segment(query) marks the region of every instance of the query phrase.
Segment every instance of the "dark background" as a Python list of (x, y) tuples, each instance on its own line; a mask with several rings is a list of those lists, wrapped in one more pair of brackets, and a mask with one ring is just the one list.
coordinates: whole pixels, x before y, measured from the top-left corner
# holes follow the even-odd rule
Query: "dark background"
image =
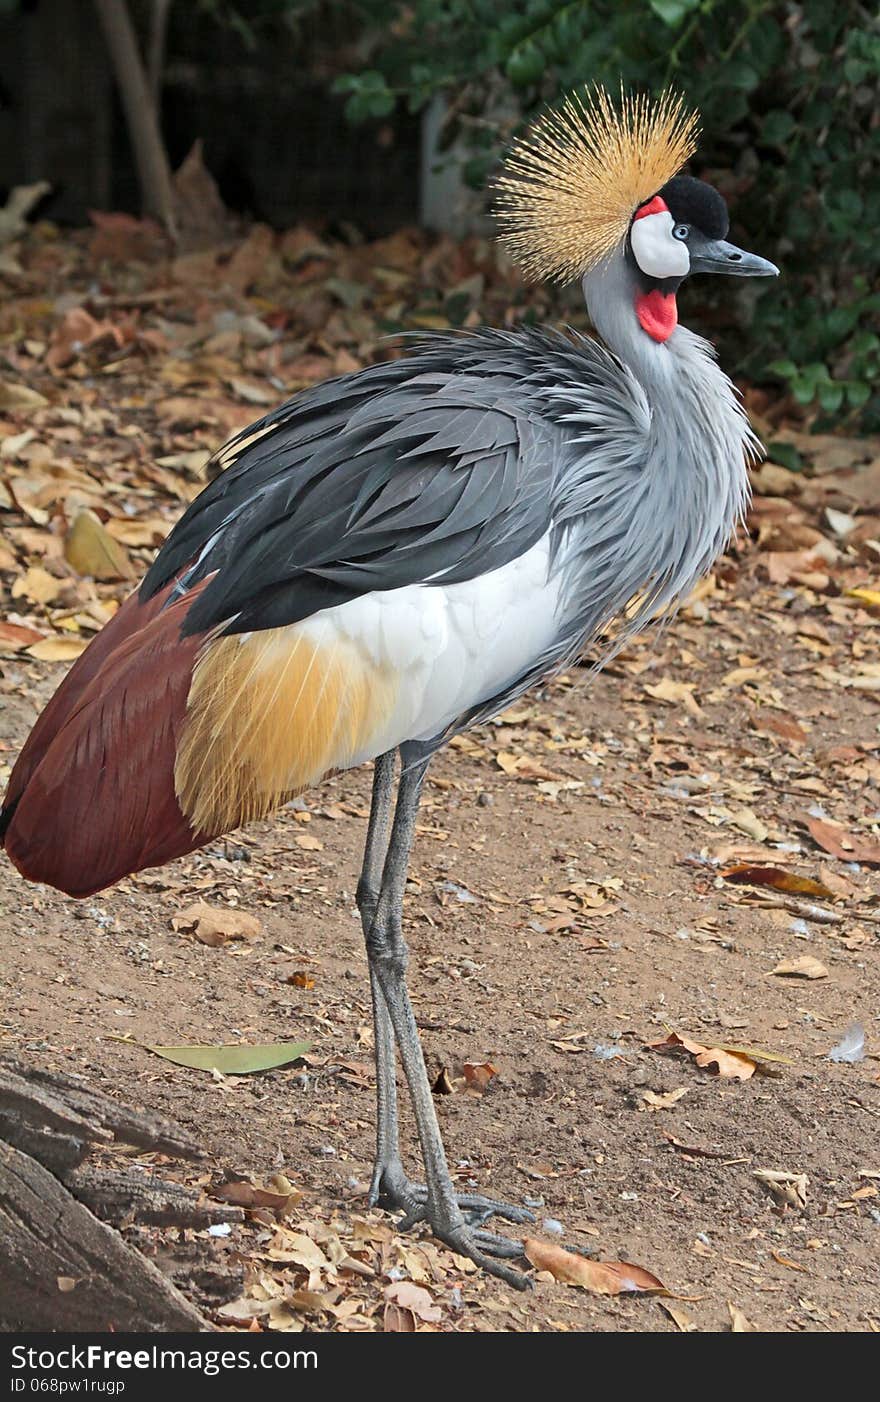
[[(171, 7), (162, 96), (162, 127), (172, 167), (178, 166), (197, 137), (203, 138), (205, 161), (229, 207), (283, 229), (305, 218), (355, 221), (365, 234), (383, 233), (418, 216), (420, 117), (403, 109), (384, 119), (354, 124), (345, 116), (345, 97), (332, 91), (333, 79), (358, 57), (350, 42), (353, 18), (345, 5), (331, 5), (299, 24), (295, 38), (281, 22), (263, 24), (248, 43), (238, 30), (188, 2)], [(91, 0), (29, 0), (19, 6), (0, 10), (0, 189), (46, 179), (54, 191), (39, 213), (65, 224), (85, 224), (89, 208), (139, 211), (141, 198), (122, 109)]]

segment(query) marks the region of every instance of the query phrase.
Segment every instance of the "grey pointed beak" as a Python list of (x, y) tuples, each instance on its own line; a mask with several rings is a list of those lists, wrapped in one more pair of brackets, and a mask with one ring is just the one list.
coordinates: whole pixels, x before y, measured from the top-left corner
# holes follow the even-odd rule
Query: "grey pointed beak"
[(743, 250), (724, 240), (705, 240), (697, 247), (691, 248), (690, 269), (692, 273), (702, 272), (746, 276), (779, 276), (779, 270), (773, 263), (755, 254)]

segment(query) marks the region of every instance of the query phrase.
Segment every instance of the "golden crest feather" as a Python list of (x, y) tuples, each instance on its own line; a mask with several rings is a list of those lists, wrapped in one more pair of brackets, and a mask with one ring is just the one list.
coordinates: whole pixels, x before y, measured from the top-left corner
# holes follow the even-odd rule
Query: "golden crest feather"
[(625, 239), (634, 212), (674, 176), (695, 151), (699, 125), (698, 113), (688, 111), (681, 96), (667, 89), (656, 101), (644, 94), (624, 94), (616, 105), (600, 86), (569, 94), (559, 108), (549, 110), (512, 146), (496, 184), (495, 211), (502, 243), (530, 278), (571, 281), (579, 278), (609, 255)]

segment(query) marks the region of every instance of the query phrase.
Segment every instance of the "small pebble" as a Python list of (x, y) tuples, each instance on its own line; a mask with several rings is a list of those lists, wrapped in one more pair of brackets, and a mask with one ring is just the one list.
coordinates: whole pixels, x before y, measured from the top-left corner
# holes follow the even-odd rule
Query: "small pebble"
[(209, 1226), (208, 1231), (209, 1236), (221, 1238), (229, 1236), (232, 1230), (230, 1223), (221, 1223)]

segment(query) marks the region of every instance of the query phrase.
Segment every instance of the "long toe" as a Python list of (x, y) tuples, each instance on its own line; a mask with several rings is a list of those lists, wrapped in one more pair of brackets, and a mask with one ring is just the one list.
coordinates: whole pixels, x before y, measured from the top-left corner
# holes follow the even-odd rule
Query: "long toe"
[(445, 1230), (434, 1228), (435, 1234), (460, 1255), (465, 1255), (488, 1273), (497, 1277), (519, 1290), (532, 1289), (532, 1281), (522, 1272), (505, 1263), (504, 1258), (523, 1257), (522, 1243), (463, 1225)]
[(516, 1224), (535, 1222), (534, 1215), (527, 1209), (480, 1195), (461, 1194), (457, 1196), (457, 1202), (469, 1225), (476, 1226), (487, 1221), (494, 1215)]
[(478, 1229), (470, 1228), (470, 1236), (480, 1249), (488, 1255), (508, 1259), (524, 1258), (524, 1245), (522, 1241), (491, 1232)]

